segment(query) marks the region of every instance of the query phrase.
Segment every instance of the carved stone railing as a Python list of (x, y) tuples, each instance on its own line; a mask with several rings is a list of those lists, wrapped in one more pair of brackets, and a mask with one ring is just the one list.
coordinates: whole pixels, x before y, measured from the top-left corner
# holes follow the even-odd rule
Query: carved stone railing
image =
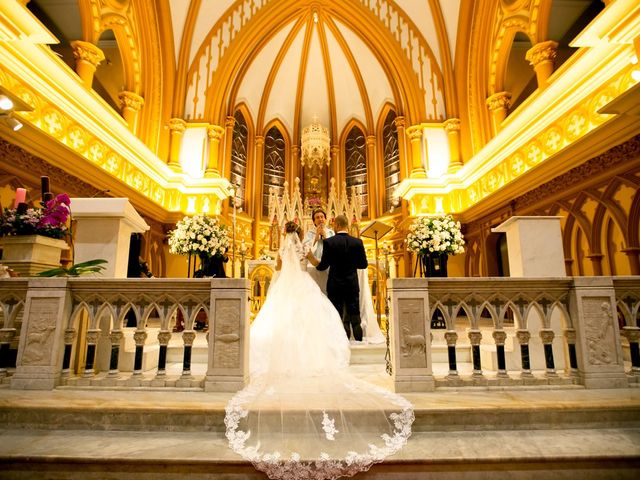
[[(52, 389), (58, 386), (110, 388), (178, 388), (233, 391), (243, 386), (248, 372), (249, 282), (243, 279), (108, 279), (86, 278), (21, 279), (0, 279), (1, 328), (0, 333), (0, 384), (16, 389)], [(570, 277), (562, 278), (497, 278), (391, 279), (388, 283), (392, 366), (397, 391), (425, 391), (437, 387), (559, 385), (583, 385), (588, 388), (625, 387), (640, 380), (639, 330), (640, 302), (640, 277)], [(199, 372), (192, 371), (192, 356), (198, 357)], [(167, 361), (173, 356), (172, 370)]]
[[(243, 386), (248, 370), (248, 350), (245, 345), (248, 338), (248, 285), (245, 279), (103, 279), (91, 278), (69, 279), (64, 278), (46, 279), (31, 278), (27, 282), (0, 281), (0, 298), (3, 307), (5, 330), (10, 331), (17, 306), (22, 307), (23, 315), (15, 372), (11, 378), (11, 389), (51, 389), (59, 385), (113, 387), (199, 387), (205, 390), (234, 391)], [(191, 358), (197, 323), (202, 323), (206, 331), (207, 372), (198, 377), (191, 374)], [(172, 336), (182, 353), (181, 374), (176, 378), (167, 375), (167, 356)], [(133, 342), (133, 368), (123, 370), (119, 364), (125, 356), (124, 348), (127, 340)], [(152, 368), (142, 368), (152, 360)]]
[[(581, 384), (589, 388), (625, 387), (637, 381), (640, 365), (638, 354), (638, 311), (640, 303), (640, 277), (576, 277), (572, 278), (495, 278), (391, 279), (388, 285), (391, 309), (392, 353), (396, 391), (432, 390), (435, 386)], [(629, 374), (625, 373), (625, 362), (617, 312), (622, 310), (625, 321), (622, 329), (629, 343), (630, 363)], [(459, 371), (459, 355), (468, 352), (472, 370), (466, 375)], [(440, 362), (439, 353), (446, 358), (448, 372), (440, 377), (434, 371), (434, 365)], [(491, 363), (490, 373), (484, 371), (484, 363)], [(432, 325), (445, 325), (443, 330), (432, 329)]]

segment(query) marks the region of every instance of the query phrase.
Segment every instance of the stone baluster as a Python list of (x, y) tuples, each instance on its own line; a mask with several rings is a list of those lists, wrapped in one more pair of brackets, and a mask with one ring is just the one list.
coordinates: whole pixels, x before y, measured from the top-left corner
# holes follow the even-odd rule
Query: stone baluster
[(134, 340), (136, 347), (135, 346), (134, 368), (133, 375), (137, 376), (142, 374), (143, 364), (143, 360), (144, 346), (148, 333), (144, 330), (136, 330), (134, 333)]
[(127, 123), (130, 131), (136, 134), (139, 113), (144, 103), (144, 98), (134, 92), (128, 91), (121, 91), (118, 96), (121, 102), (121, 113), (124, 119)]
[(119, 356), (120, 344), (122, 340), (123, 336), (123, 332), (120, 330), (112, 330), (109, 335), (111, 343), (111, 352), (109, 370), (109, 377), (116, 377), (119, 372), (118, 368)]
[(499, 92), (487, 97), (486, 103), (490, 112), (494, 133), (497, 134), (502, 129), (502, 123), (506, 117), (510, 106), (511, 94), (508, 92)]
[(185, 330), (182, 334), (184, 345), (183, 361), (183, 365), (182, 378), (186, 378), (191, 376), (191, 369), (190, 371), (192, 352), (192, 346), (195, 339), (196, 335), (195, 331), (191, 330)]
[(163, 330), (158, 333), (159, 351), (159, 356), (158, 365), (157, 376), (164, 376), (166, 373), (166, 364), (168, 345), (169, 341), (171, 340), (172, 334), (169, 330)]
[(73, 344), (76, 338), (77, 334), (76, 329), (67, 329), (64, 333), (64, 347), (62, 367), (62, 375), (66, 377), (70, 376), (70, 372), (71, 356), (73, 348)]
[(76, 61), (76, 72), (79, 76), (87, 89), (91, 89), (94, 76), (96, 70), (101, 61), (105, 59), (104, 54), (100, 48), (89, 42), (77, 40), (70, 43), (73, 50), (73, 54)]
[(208, 160), (205, 172), (205, 177), (210, 178), (220, 178), (219, 158), (220, 142), (224, 136), (225, 130), (224, 128), (217, 125), (209, 125), (206, 129), (209, 145), (209, 153)]
[(517, 330), (516, 335), (520, 346), (522, 369), (521, 373), (522, 377), (531, 377), (532, 375), (530, 363), (529, 342), (531, 336), (529, 330)]
[(496, 346), (497, 360), (498, 368), (497, 377), (507, 377), (505, 353), (505, 343), (507, 336), (506, 332), (502, 329), (498, 329), (493, 331), (492, 336), (495, 342)]
[(426, 178), (426, 172), (422, 162), (422, 153), (423, 131), (422, 125), (415, 125), (406, 129), (406, 132), (410, 139), (411, 149), (411, 169), (410, 178)]
[(527, 51), (525, 58), (533, 66), (536, 76), (539, 90), (547, 86), (548, 79), (554, 71), (554, 63), (557, 53), (558, 43), (550, 40), (535, 45)]
[(7, 370), (10, 364), (9, 360), (10, 350), (10, 346), (16, 332), (16, 328), (4, 328), (0, 330), (0, 379), (7, 376)]
[(468, 337), (472, 346), (473, 375), (474, 376), (482, 376), (482, 372), (480, 350), (480, 345), (482, 337), (481, 331), (476, 329), (471, 329), (468, 333)]
[(87, 350), (85, 365), (84, 377), (90, 377), (94, 375), (94, 367), (96, 352), (97, 344), (100, 333), (100, 329), (91, 329), (86, 332)]
[(640, 334), (640, 327), (630, 327), (626, 326), (622, 328), (622, 334), (628, 339), (631, 359), (632, 368), (631, 373), (635, 376), (640, 376), (640, 350), (639, 346)]
[(456, 344), (458, 339), (458, 335), (456, 331), (452, 330), (445, 332), (444, 336), (447, 343), (448, 357), (449, 368), (448, 377), (457, 377), (458, 375), (457, 367), (456, 350)]
[(183, 136), (187, 126), (187, 122), (179, 118), (171, 118), (168, 123), (168, 127), (170, 131), (170, 150), (168, 166), (174, 171), (178, 172), (181, 171), (180, 154)]
[(575, 329), (564, 329), (564, 335), (567, 342), (568, 352), (569, 358), (569, 362), (572, 375), (577, 375), (577, 371), (578, 367), (577, 363), (576, 342), (576, 333)]
[(446, 131), (449, 143), (450, 153), (450, 161), (448, 169), (448, 173), (454, 173), (459, 170), (462, 165), (460, 150), (460, 131), (461, 123), (459, 119), (455, 118), (449, 118), (443, 124), (445, 132)]
[(540, 329), (540, 337), (543, 343), (545, 359), (546, 371), (546, 376), (557, 376), (555, 369), (554, 357), (553, 352), (553, 340), (556, 334), (550, 329)]

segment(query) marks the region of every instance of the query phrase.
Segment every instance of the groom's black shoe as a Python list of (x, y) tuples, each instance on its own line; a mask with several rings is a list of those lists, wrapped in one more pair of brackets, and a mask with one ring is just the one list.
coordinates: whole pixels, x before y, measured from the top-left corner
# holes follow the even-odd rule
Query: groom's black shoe
[(358, 341), (362, 341), (363, 337), (363, 333), (361, 325), (361, 319), (359, 314), (347, 314), (346, 317), (349, 321), (353, 334), (354, 340)]

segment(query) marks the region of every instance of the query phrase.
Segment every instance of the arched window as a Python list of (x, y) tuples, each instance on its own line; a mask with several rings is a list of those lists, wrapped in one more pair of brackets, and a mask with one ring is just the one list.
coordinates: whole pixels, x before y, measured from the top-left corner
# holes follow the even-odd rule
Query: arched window
[(366, 149), (366, 142), (364, 134), (359, 127), (353, 125), (345, 141), (345, 177), (348, 196), (354, 190), (355, 195), (359, 198), (362, 218), (368, 216), (368, 199), (367, 176)]
[(263, 189), (262, 198), (263, 196), (263, 216), (268, 216), (268, 205), (270, 188), (274, 187), (278, 195), (282, 195), (284, 191), (285, 173), (285, 141), (283, 135), (274, 125), (267, 133), (265, 137), (264, 150)]
[(245, 210), (246, 190), (247, 151), (248, 141), (248, 129), (246, 121), (242, 113), (239, 109), (234, 116), (235, 121), (232, 140), (230, 178), (231, 183), (240, 186), (237, 194), (239, 207)]
[(383, 163), (385, 188), (384, 205), (384, 211), (388, 212), (393, 205), (395, 188), (400, 180), (400, 161), (397, 130), (395, 122), (396, 115), (394, 111), (389, 111), (385, 120), (382, 133), (383, 151)]

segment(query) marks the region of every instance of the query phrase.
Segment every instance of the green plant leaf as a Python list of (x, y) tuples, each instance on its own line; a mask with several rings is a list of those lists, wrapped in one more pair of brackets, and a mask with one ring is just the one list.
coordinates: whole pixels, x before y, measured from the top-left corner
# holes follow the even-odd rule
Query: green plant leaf
[(38, 273), (37, 276), (42, 277), (48, 277), (71, 276), (75, 277), (95, 273), (99, 273), (107, 267), (103, 266), (109, 261), (102, 259), (94, 259), (91, 260), (75, 264), (68, 268), (59, 267)]

